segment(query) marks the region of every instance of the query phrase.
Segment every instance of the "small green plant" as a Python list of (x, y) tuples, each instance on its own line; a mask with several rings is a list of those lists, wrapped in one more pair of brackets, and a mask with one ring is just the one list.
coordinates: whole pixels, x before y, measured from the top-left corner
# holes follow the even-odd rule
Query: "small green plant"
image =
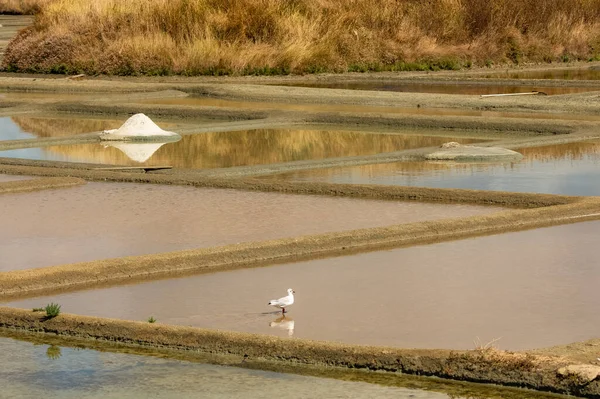
[(61, 307), (59, 304), (51, 303), (47, 305), (46, 305), (45, 309), (46, 313), (46, 318), (49, 319), (56, 317), (60, 314), (60, 311)]
[(147, 322), (150, 323), (155, 323), (156, 321), (156, 319), (152, 316), (148, 318)]

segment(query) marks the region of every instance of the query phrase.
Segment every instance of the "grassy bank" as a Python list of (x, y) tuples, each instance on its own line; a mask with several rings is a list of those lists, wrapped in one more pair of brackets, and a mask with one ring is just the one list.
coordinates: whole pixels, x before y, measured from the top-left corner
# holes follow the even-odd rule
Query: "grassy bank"
[[(376, 346), (365, 346), (298, 339), (285, 339), (271, 336), (179, 326), (65, 314), (49, 319), (31, 310), (0, 307), (0, 327), (3, 335), (34, 333), (38, 340), (76, 339), (79, 347), (88, 343), (100, 347), (109, 343), (116, 343), (125, 351), (161, 351), (162, 356), (189, 359), (206, 358), (210, 356), (214, 363), (277, 371), (299, 372), (314, 367), (321, 377), (350, 370), (379, 371), (368, 375), (380, 382), (390, 376), (397, 381), (400, 374), (430, 376), (463, 381), (487, 383), (574, 395), (596, 399), (600, 393), (600, 385), (595, 377), (600, 368), (563, 357), (501, 351), (491, 348), (483, 348), (467, 351), (455, 351), (440, 349), (406, 349)], [(493, 397), (512, 398), (528, 398), (536, 395), (528, 391), (503, 391)], [(479, 393), (469, 385), (468, 390), (456, 394), (473, 397)], [(415, 380), (409, 388), (420, 387)], [(430, 383), (441, 381), (426, 380)], [(343, 379), (350, 380), (347, 374)]]
[(600, 0), (430, 0), (383, 0), (379, 2), (368, 0), (129, 0), (54, 0), (37, 15), (34, 26), (20, 34), (8, 47), (3, 66), (10, 71), (37, 72), (74, 72), (120, 74), (273, 74), (352, 71), (454, 69), (476, 65), (500, 63), (543, 62), (597, 59), (600, 55)]
[(32, 15), (37, 13), (48, 4), (51, 0), (0, 0), (0, 14)]

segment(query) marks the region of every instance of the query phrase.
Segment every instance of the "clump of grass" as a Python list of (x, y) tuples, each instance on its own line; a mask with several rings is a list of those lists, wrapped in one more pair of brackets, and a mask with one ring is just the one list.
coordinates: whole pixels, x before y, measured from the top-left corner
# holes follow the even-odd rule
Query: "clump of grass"
[(476, 352), (477, 351), (485, 351), (491, 349), (497, 349), (495, 345), (501, 338), (495, 338), (490, 341), (486, 343), (482, 342), (479, 337), (476, 337), (473, 342), (475, 347)]
[(150, 316), (147, 320), (148, 323), (155, 323), (157, 320), (152, 316)]
[(61, 305), (53, 303), (51, 303), (47, 305), (44, 309), (46, 313), (46, 319), (50, 319), (56, 317), (60, 314), (61, 306)]
[(600, 0), (432, 0), (428, 1), (402, 0), (132, 0), (105, 0), (97, 2), (86, 0), (51, 0), (36, 17), (34, 27), (21, 32), (10, 44), (5, 55), (3, 68), (11, 71), (135, 75), (201, 74), (212, 75), (253, 74), (259, 75), (357, 71), (458, 69), (475, 65), (591, 59), (597, 56), (600, 39)]
[(32, 311), (35, 312), (41, 312), (45, 311), (45, 308), (33, 308)]

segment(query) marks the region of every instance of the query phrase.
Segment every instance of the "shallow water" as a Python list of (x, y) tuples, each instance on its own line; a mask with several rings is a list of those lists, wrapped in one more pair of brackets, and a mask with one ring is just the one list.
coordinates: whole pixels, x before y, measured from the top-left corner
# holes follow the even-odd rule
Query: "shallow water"
[[(292, 337), (401, 347), (471, 349), (478, 343), (485, 344), (497, 338), (496, 347), (515, 350), (545, 347), (599, 337), (600, 315), (596, 309), (600, 298), (600, 270), (597, 266), (600, 250), (597, 244), (600, 222), (587, 222), (542, 229), (334, 258), (203, 275), (43, 297), (13, 302), (7, 305), (24, 308), (40, 307), (52, 301), (61, 304), (64, 312), (144, 321), (152, 315), (160, 323), (186, 325)], [(296, 300), (284, 319), (266, 304), (269, 300), (283, 296), (289, 286), (296, 291)]]
[(133, 255), (138, 255), (296, 236), (445, 218), (498, 212), (501, 208), (461, 205), (429, 204), (414, 202), (399, 202), (253, 192), (173, 186), (121, 183), (89, 183), (85, 185), (65, 189), (5, 195), (0, 200), (0, 255), (0, 271), (4, 271)]
[(311, 397), (334, 398), (396, 398), (441, 399), (450, 398), (445, 394), (406, 388), (279, 373), (197, 363), (120, 353), (114, 353), (50, 345), (38, 345), (0, 337), (0, 380), (2, 384), (2, 398), (84, 398), (88, 399), (131, 398), (264, 398), (278, 396), (289, 398), (307, 398)]
[[(453, 141), (467, 144), (486, 140), (473, 138), (425, 135), (407, 129), (405, 134), (386, 134), (363, 132), (316, 130), (264, 129), (234, 132), (204, 133), (184, 136), (180, 141), (173, 143), (147, 143), (143, 144), (127, 143), (99, 143), (79, 145), (72, 145), (4, 151), (0, 151), (0, 157), (8, 157), (75, 162), (127, 165), (168, 165), (181, 168), (218, 168), (248, 165), (255, 165), (302, 160), (313, 160), (336, 157), (377, 154), (415, 148), (438, 146), (446, 142)], [(430, 134), (443, 133), (433, 130)]]
[(476, 95), (515, 93), (542, 92), (548, 95), (569, 94), (586, 92), (599, 90), (599, 88), (589, 87), (552, 87), (540, 85), (502, 85), (460, 84), (448, 82), (444, 83), (437, 83), (399, 82), (392, 80), (387, 81), (353, 82), (324, 83), (322, 82), (306, 83), (291, 83), (287, 86), (337, 89), (356, 90), (382, 91), (447, 94)]
[(82, 133), (98, 132), (107, 129), (119, 128), (124, 120), (96, 119), (74, 118), (53, 118), (22, 116), (15, 116), (13, 117), (0, 117), (0, 140), (11, 140), (54, 137), (70, 136)]
[(537, 71), (500, 72), (486, 75), (487, 78), (527, 79), (537, 79), (560, 80), (600, 80), (600, 68), (582, 68), (580, 69), (553, 69)]
[(523, 192), (533, 192), (572, 195), (600, 195), (600, 141), (594, 141), (521, 149), (516, 150), (524, 154), (524, 159), (518, 162), (500, 164), (435, 162), (411, 162), (382, 164), (303, 171), (276, 175), (268, 178), (303, 181), (363, 184), (374, 184), (472, 189)]

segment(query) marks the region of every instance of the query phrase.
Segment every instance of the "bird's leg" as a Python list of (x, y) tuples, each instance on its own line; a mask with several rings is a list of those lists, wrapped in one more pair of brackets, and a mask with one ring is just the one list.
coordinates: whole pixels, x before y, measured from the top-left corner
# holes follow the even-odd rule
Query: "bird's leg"
[(285, 314), (286, 312), (284, 306), (282, 309), (282, 314)]

